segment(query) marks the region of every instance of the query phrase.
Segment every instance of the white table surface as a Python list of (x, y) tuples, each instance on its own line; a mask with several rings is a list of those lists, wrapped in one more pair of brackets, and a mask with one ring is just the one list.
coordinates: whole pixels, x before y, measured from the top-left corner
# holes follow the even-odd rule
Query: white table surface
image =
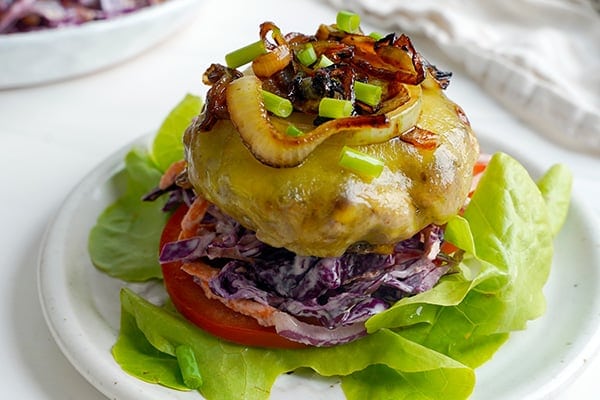
[[(224, 53), (247, 43), (249, 37), (257, 37), (259, 23), (268, 20), (274, 21), (285, 31), (314, 32), (319, 22), (334, 22), (335, 11), (323, 4), (312, 1), (288, 2), (274, 0), (244, 3), (225, 0), (203, 0), (204, 4), (194, 22), (163, 43), (135, 58), (112, 68), (73, 80), (30, 88), (0, 91), (0, 167), (2, 194), (0, 238), (2, 245), (0, 293), (0, 342), (3, 348), (0, 369), (0, 398), (43, 400), (83, 399), (92, 400), (104, 399), (103, 395), (83, 379), (62, 354), (52, 338), (43, 318), (37, 295), (36, 275), (38, 251), (44, 230), (66, 195), (88, 171), (112, 153), (135, 138), (156, 129), (168, 111), (187, 93), (205, 94), (200, 77), (211, 61), (222, 62)], [(600, 214), (600, 158), (564, 150), (522, 124), (503, 109), (464, 74), (460, 67), (443, 58), (431, 43), (414, 38), (423, 54), (443, 68), (455, 71), (448, 94), (465, 109), (474, 127), (481, 135), (492, 137), (526, 157), (534, 157), (543, 167), (562, 161), (570, 166), (575, 176), (575, 194), (585, 198)], [(594, 399), (600, 391), (600, 358), (587, 361), (588, 366), (558, 399)]]

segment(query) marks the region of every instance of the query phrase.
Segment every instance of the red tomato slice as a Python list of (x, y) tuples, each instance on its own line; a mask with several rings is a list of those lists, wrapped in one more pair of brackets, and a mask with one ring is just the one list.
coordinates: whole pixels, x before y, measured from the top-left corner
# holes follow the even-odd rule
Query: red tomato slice
[[(481, 157), (477, 161), (473, 168), (473, 173), (474, 179), (479, 179), (478, 175), (483, 174), (489, 163), (489, 157)], [(451, 243), (446, 241), (444, 241), (441, 246), (441, 251), (447, 254), (451, 254), (458, 250), (458, 247)], [(470, 198), (473, 194), (472, 190), (468, 195)]]
[(484, 172), (486, 168), (489, 163), (489, 160), (485, 159), (481, 159), (477, 161), (473, 168), (473, 173), (474, 177), (476, 175)]
[[(176, 309), (188, 320), (202, 329), (225, 340), (248, 346), (279, 348), (302, 348), (307, 346), (288, 340), (277, 334), (274, 328), (261, 326), (252, 318), (236, 312), (223, 305), (220, 301), (207, 298), (202, 290), (194, 281), (192, 276), (181, 270), (181, 261), (162, 264), (162, 270), (165, 287)], [(167, 223), (161, 235), (160, 248), (166, 243), (177, 240), (180, 230), (180, 223), (187, 210), (186, 206), (181, 206), (172, 216)]]

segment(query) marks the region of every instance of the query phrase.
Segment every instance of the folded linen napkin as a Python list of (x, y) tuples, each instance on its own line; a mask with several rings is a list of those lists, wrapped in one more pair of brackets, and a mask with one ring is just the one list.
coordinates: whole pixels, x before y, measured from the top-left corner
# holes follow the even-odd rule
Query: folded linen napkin
[(328, 0), (338, 9), (347, 9), (360, 13), (364, 20), (374, 26), (401, 32), (422, 34), (436, 43), (452, 60), (461, 64), (475, 81), (507, 108), (542, 134), (572, 149), (600, 155), (600, 6), (598, 0), (507, 0), (501, 1), (453, 0)]

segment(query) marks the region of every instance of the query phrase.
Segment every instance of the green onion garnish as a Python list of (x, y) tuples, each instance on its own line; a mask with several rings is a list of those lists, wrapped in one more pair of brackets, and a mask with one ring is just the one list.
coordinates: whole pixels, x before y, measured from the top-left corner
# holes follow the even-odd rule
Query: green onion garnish
[(267, 110), (280, 117), (286, 118), (291, 114), (293, 110), (293, 106), (290, 100), (286, 99), (268, 91), (262, 90), (263, 99), (265, 107)]
[(362, 176), (369, 178), (375, 178), (379, 177), (383, 170), (385, 163), (380, 160), (367, 154), (344, 145), (338, 164), (342, 167), (352, 171)]
[(317, 60), (317, 56), (313, 46), (311, 43), (307, 43), (304, 48), (300, 50), (296, 53), (296, 57), (298, 58), (299, 62), (305, 66), (309, 66), (311, 65)]
[(231, 52), (226, 55), (225, 58), (226, 63), (229, 68), (237, 68), (250, 62), (260, 55), (267, 53), (263, 40), (258, 40), (260, 41), (255, 42)]
[(199, 371), (198, 364), (196, 360), (195, 354), (190, 345), (178, 345), (175, 350), (175, 354), (185, 385), (192, 389), (199, 389), (202, 385), (203, 381)]
[(286, 131), (286, 135), (292, 137), (298, 137), (303, 135), (305, 133), (293, 124), (291, 124), (287, 127)]
[(358, 33), (360, 25), (360, 17), (358, 14), (348, 11), (341, 11), (337, 13), (336, 21), (337, 27), (341, 30), (347, 33)]
[(319, 61), (315, 67), (316, 68), (324, 68), (330, 66), (334, 64), (332, 60), (331, 60), (327, 57), (325, 55), (321, 55), (321, 56), (319, 59)]
[(378, 32), (371, 32), (368, 36), (375, 40), (379, 40), (383, 38), (384, 36), (384, 35)]
[(372, 107), (376, 106), (380, 103), (382, 94), (382, 88), (379, 86), (371, 84), (358, 81), (354, 81), (354, 91), (356, 99)]
[(323, 97), (320, 102), (318, 111), (319, 116), (329, 118), (340, 118), (352, 116), (353, 108), (352, 102), (348, 100), (329, 98)]

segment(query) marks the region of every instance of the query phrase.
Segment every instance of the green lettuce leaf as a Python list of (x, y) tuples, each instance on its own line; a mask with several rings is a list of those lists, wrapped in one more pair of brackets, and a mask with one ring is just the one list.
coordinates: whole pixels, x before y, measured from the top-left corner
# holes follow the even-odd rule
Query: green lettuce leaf
[(108, 207), (99, 217), (96, 224), (92, 229), (88, 241), (88, 249), (92, 262), (97, 268), (110, 276), (128, 281), (145, 281), (151, 279), (163, 279), (158, 259), (158, 249), (161, 232), (169, 215), (161, 211), (167, 198), (160, 198), (153, 202), (142, 202), (141, 198), (157, 186), (161, 176), (171, 163), (183, 159), (182, 137), (185, 129), (191, 120), (200, 110), (202, 102), (198, 96), (188, 95), (169, 114), (154, 138), (151, 153), (146, 149), (140, 148), (132, 149), (125, 157), (125, 170), (113, 178), (111, 182), (120, 194), (116, 202)]
[(558, 164), (551, 167), (546, 173), (538, 182), (538, 186), (545, 200), (547, 207), (549, 220), (553, 236), (556, 236), (565, 222), (569, 208), (570, 200), (570, 196), (572, 185), (572, 173), (564, 164)]
[(135, 317), (124, 308), (121, 314), (120, 332), (117, 341), (113, 347), (112, 352), (114, 358), (124, 371), (146, 382), (162, 385), (174, 389), (184, 391), (191, 390), (186, 387), (176, 358), (166, 353), (161, 352), (149, 342), (144, 334), (139, 331)]
[[(386, 398), (403, 399), (438, 399), (442, 396), (449, 400), (466, 398), (472, 391), (475, 378), (473, 370), (450, 358), (406, 339), (385, 328), (356, 342), (328, 348), (313, 348), (298, 350), (252, 348), (225, 342), (200, 330), (169, 309), (156, 306), (148, 302), (128, 289), (122, 289), (121, 300), (126, 329), (121, 329), (118, 341), (113, 350), (114, 357), (125, 371), (141, 379), (160, 376), (162, 384), (176, 382), (169, 387), (176, 387), (180, 382), (172, 378), (180, 375), (174, 356), (174, 349), (181, 345), (189, 345), (194, 351), (203, 381), (200, 391), (205, 398), (212, 400), (244, 399), (253, 400), (266, 400), (277, 377), (284, 373), (308, 367), (323, 376), (342, 376), (342, 387), (348, 400), (362, 400), (366, 398), (378, 398), (385, 393)], [(141, 343), (134, 352), (126, 344)], [(166, 355), (171, 357), (171, 363), (160, 363)], [(154, 348), (148, 348), (145, 343), (151, 343)], [(381, 384), (376, 387), (372, 379)], [(134, 321), (138, 329), (132, 328)]]
[[(371, 318), (366, 324), (370, 332), (385, 328), (396, 327), (399, 334), (475, 368), (487, 361), (508, 337), (509, 332), (525, 328), (528, 321), (541, 315), (546, 307), (542, 290), (549, 273), (553, 252), (549, 207), (541, 191), (522, 166), (506, 154), (498, 153), (492, 159), (462, 217), (456, 216), (447, 225), (445, 238), (467, 252), (458, 274), (446, 276), (432, 290), (400, 301), (390, 309)], [(548, 182), (546, 191), (562, 201), (553, 202), (554, 215), (565, 215), (570, 191), (570, 176), (562, 167)]]
[(119, 175), (112, 181), (116, 183), (121, 180), (126, 180), (126, 188), (122, 196), (113, 204), (108, 207), (99, 217), (96, 224), (91, 230), (88, 241), (88, 250), (93, 264), (100, 270), (113, 277), (129, 281), (144, 281), (154, 278), (163, 278), (158, 260), (158, 250), (160, 235), (169, 215), (161, 211), (166, 199), (159, 199), (154, 202), (142, 202), (141, 197), (153, 188), (160, 178), (161, 173), (154, 165), (144, 150), (140, 149), (133, 149), (126, 156), (124, 173)]
[(203, 102), (201, 98), (195, 95), (187, 94), (174, 108), (163, 122), (151, 146), (151, 157), (159, 170), (164, 171), (174, 162), (178, 161), (184, 158), (183, 143), (182, 138), (183, 134), (193, 118), (199, 114), (201, 110)]

